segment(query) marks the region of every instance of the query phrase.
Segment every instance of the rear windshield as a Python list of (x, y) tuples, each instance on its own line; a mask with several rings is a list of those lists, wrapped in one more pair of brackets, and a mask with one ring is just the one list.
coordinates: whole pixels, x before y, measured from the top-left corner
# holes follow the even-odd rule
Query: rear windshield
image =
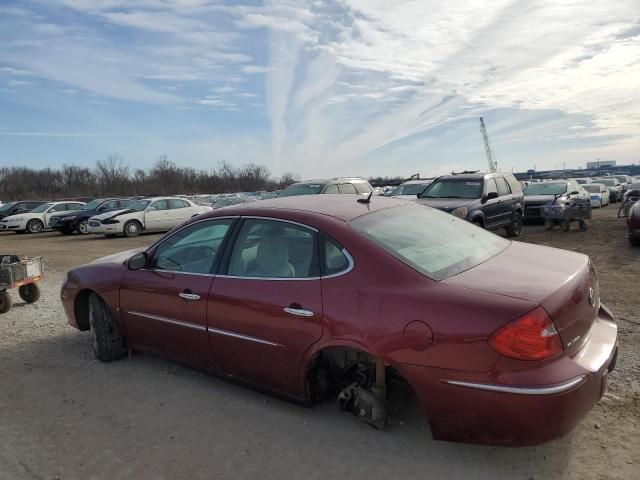
[(406, 205), (398, 207), (380, 210), (357, 218), (350, 223), (352, 228), (407, 265), (433, 280), (441, 280), (465, 271), (493, 257), (508, 247), (510, 242), (470, 223), (438, 210), (420, 205)]
[(409, 184), (401, 185), (397, 187), (393, 191), (391, 195), (393, 196), (398, 195), (416, 195), (426, 189), (429, 184), (420, 183), (422, 184)]
[(317, 183), (301, 183), (291, 185), (284, 190), (280, 193), (279, 197), (283, 197), (305, 195), (310, 195), (319, 194), (323, 188), (323, 184)]
[(599, 185), (585, 184), (587, 185), (583, 185), (583, 187), (587, 192), (594, 193), (600, 193), (601, 190)]
[(481, 179), (442, 179), (434, 182), (421, 195), (422, 198), (456, 198), (474, 199), (482, 197), (483, 183)]
[(567, 192), (567, 183), (536, 183), (534, 184), (530, 184), (524, 191), (524, 196), (541, 195), (561, 195)]
[(612, 179), (598, 179), (594, 182), (603, 184), (607, 186), (615, 186), (615, 181)]

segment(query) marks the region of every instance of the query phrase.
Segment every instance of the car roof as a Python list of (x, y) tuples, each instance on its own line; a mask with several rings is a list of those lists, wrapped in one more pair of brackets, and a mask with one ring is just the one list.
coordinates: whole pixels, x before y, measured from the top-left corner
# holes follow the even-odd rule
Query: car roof
[(303, 180), (303, 181), (296, 182), (291, 185), (302, 184), (325, 184), (337, 181), (350, 181), (363, 182), (367, 182), (367, 180), (361, 177), (334, 177), (336, 178)]
[(401, 185), (419, 184), (430, 183), (431, 183), (435, 180), (433, 179), (418, 179), (416, 180), (409, 180), (402, 183)]
[(369, 203), (357, 202), (363, 197), (356, 195), (303, 195), (263, 200), (220, 208), (206, 215), (211, 217), (224, 215), (245, 216), (254, 215), (258, 216), (281, 215), (286, 219), (286, 211), (291, 211), (329, 216), (347, 222), (371, 212), (388, 208), (415, 204), (415, 202), (380, 196), (372, 196)]

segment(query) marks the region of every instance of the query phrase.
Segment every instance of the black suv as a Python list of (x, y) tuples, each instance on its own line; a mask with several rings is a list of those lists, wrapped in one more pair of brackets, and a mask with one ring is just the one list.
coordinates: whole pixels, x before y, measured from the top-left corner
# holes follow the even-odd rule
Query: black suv
[(369, 195), (373, 190), (368, 181), (362, 178), (356, 177), (341, 177), (331, 179), (313, 180), (298, 182), (291, 185), (281, 192), (277, 197), (283, 197), (303, 195), (328, 194), (352, 194)]
[(54, 230), (64, 234), (72, 234), (74, 231), (84, 235), (88, 233), (88, 219), (93, 216), (110, 211), (125, 209), (132, 203), (133, 199), (125, 198), (109, 198), (105, 199), (96, 199), (84, 205), (81, 209), (52, 216), (49, 221), (49, 226)]
[(469, 221), (487, 229), (495, 229), (504, 228), (508, 236), (513, 237), (521, 234), (524, 205), (524, 195), (520, 184), (512, 174), (500, 173), (473, 173), (448, 175), (437, 178), (422, 193), (418, 194), (418, 203), (442, 210)]
[(41, 205), (47, 202), (39, 201), (18, 201), (0, 205), (0, 220), (8, 216), (25, 213), (27, 213)]

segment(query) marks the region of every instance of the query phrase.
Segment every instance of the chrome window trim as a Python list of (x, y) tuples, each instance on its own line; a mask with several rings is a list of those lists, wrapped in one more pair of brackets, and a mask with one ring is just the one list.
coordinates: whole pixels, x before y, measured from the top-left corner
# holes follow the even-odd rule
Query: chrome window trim
[(318, 229), (302, 223), (285, 219), (272, 217), (251, 215), (253, 216), (246, 216), (242, 215), (241, 218), (248, 219), (268, 220), (273, 221), (278, 221), (297, 225), (308, 229), (318, 233)]
[(447, 380), (446, 383), (457, 386), (459, 386), (497, 392), (530, 395), (547, 395), (559, 393), (569, 390), (583, 382), (587, 375), (581, 375), (571, 380), (558, 385), (546, 387), (527, 387), (507, 386), (491, 384), (486, 384), (462, 381), (451, 380)]
[(217, 278), (239, 279), (242, 280), (251, 280), (274, 281), (304, 281), (319, 280), (323, 277), (318, 276), (312, 277), (249, 277), (245, 276), (225, 275), (216, 275)]
[(347, 249), (343, 247), (342, 252), (347, 258), (349, 262), (349, 263), (348, 267), (344, 270), (333, 274), (320, 277), (323, 279), (329, 279), (341, 276), (346, 274), (353, 270), (354, 266), (355, 268), (355, 263), (353, 258), (350, 253), (346, 250)]
[(207, 331), (212, 333), (230, 337), (253, 342), (270, 346), (277, 347), (284, 347), (284, 345), (266, 340), (259, 338), (241, 334), (208, 326)]
[(200, 325), (169, 318), (136, 311), (128, 311), (127, 313), (131, 315), (158, 321), (184, 327), (190, 328), (201, 331), (205, 331), (206, 329), (205, 325)]
[(155, 269), (141, 268), (140, 267), (139, 271), (144, 271), (154, 273), (163, 273), (172, 274), (187, 275), (194, 276), (211, 277), (215, 277), (218, 275), (214, 274), (197, 273), (189, 272), (175, 271)]

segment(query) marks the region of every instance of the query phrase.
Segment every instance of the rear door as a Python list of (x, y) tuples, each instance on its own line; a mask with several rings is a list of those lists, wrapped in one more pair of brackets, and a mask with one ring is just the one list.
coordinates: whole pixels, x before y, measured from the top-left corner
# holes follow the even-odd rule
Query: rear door
[(172, 228), (182, 223), (197, 214), (197, 213), (190, 203), (184, 200), (180, 199), (168, 199), (169, 209), (169, 215), (172, 226)]
[(234, 219), (212, 219), (191, 224), (162, 240), (151, 254), (147, 268), (134, 271), (128, 270), (123, 279), (120, 292), (120, 305), (128, 340), (133, 347), (154, 351), (187, 363), (206, 368), (213, 367), (206, 329), (207, 299), (213, 280), (223, 242), (231, 227)]
[(227, 274), (217, 276), (209, 299), (208, 316), (209, 340), (216, 364), (226, 373), (257, 384), (265, 385), (275, 390), (301, 396), (300, 362), (307, 349), (321, 337), (323, 316), (320, 279), (318, 263), (317, 230), (287, 221), (245, 217), (220, 269)]

